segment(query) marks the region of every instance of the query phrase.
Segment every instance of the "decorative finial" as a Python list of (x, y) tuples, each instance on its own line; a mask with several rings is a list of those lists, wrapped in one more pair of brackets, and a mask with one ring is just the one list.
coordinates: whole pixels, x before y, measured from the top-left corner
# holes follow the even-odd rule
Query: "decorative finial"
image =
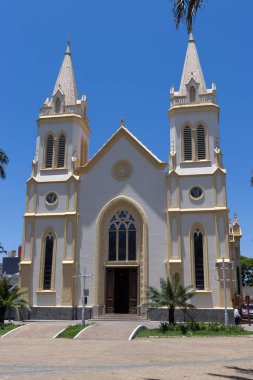
[(238, 218), (236, 213), (234, 213), (234, 224), (239, 224)]
[(189, 40), (187, 41), (191, 42), (194, 42), (194, 38), (193, 35), (192, 30), (190, 30), (189, 35)]
[(125, 127), (125, 121), (124, 117), (121, 117), (120, 127), (121, 125), (121, 127)]
[(68, 55), (66, 54), (71, 55), (70, 48), (70, 40), (68, 37), (66, 52), (65, 54)]

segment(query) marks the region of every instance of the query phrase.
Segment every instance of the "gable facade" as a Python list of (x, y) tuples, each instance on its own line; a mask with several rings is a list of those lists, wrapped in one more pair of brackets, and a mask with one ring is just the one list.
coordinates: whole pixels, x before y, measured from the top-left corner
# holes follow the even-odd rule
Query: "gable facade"
[[(192, 285), (195, 290), (193, 302), (198, 308), (211, 310), (224, 307), (221, 263), (226, 262), (228, 307), (232, 307), (233, 296), (241, 292), (240, 275), (240, 242), (241, 232), (237, 217), (232, 224), (229, 219), (226, 195), (226, 172), (223, 166), (219, 140), (219, 108), (216, 102), (216, 89), (214, 83), (210, 90), (206, 88), (193, 36), (190, 35), (180, 88), (178, 92), (171, 88), (171, 103), (169, 111), (170, 127), (170, 145), (169, 164), (162, 162), (128, 131), (122, 120), (120, 127), (95, 156), (89, 160), (88, 155), (90, 129), (87, 114), (87, 103), (85, 95), (78, 99), (69, 43), (51, 99), (47, 99), (39, 113), (37, 145), (32, 174), (27, 183), (27, 189), (20, 282), (22, 289), (26, 291), (30, 306), (41, 316), (66, 318), (75, 317), (84, 300), (93, 316), (109, 313), (142, 314), (142, 305), (147, 302), (147, 285), (159, 287), (160, 278), (172, 277), (175, 272), (179, 273), (184, 286)], [(86, 274), (84, 295), (81, 275)]]

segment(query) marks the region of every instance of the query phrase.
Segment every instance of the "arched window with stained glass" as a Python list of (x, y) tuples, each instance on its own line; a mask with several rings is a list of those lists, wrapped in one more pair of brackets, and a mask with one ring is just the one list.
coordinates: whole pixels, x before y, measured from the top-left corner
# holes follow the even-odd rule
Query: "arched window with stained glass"
[(108, 261), (135, 261), (137, 256), (136, 251), (136, 223), (134, 218), (128, 211), (124, 210), (119, 210), (111, 219), (109, 225), (109, 244)]

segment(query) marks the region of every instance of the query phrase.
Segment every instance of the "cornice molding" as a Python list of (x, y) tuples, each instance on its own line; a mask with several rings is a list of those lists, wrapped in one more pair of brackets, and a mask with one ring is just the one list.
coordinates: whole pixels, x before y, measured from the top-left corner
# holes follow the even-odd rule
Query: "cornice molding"
[(24, 217), (28, 218), (35, 217), (51, 217), (49, 218), (59, 217), (74, 216), (79, 214), (75, 211), (67, 211), (69, 212), (59, 213), (35, 213), (37, 212), (31, 213), (26, 213), (25, 212)]
[(217, 105), (213, 103), (199, 103), (195, 104), (191, 103), (189, 104), (185, 104), (175, 105), (168, 109), (169, 114), (174, 113), (174, 111), (184, 112), (191, 111), (195, 112), (198, 111), (202, 111), (215, 110), (218, 114), (219, 116), (220, 107)]
[(228, 212), (228, 208), (226, 207), (214, 207), (210, 208), (190, 208), (186, 209), (180, 208), (168, 208), (168, 212), (171, 213), (197, 213), (220, 212), (224, 212), (224, 211)]

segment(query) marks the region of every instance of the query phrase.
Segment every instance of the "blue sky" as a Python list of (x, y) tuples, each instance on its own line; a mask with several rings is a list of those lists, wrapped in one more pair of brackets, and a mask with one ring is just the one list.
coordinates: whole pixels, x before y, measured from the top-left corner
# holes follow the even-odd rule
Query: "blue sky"
[[(121, 116), (125, 117), (126, 127), (162, 160), (167, 161), (169, 150), (169, 123), (167, 113), (169, 106), (169, 85), (174, 84), (176, 91), (179, 86), (187, 44), (187, 33), (183, 24), (177, 31), (174, 25), (170, 0), (127, 0), (91, 0), (53, 0), (33, 1), (7, 0), (0, 3), (1, 60), (0, 65), (0, 147), (5, 150), (10, 159), (7, 169), (7, 180), (0, 181), (1, 211), (0, 241), (7, 250), (16, 249), (22, 241), (22, 229), (25, 200), (26, 182), (31, 173), (31, 162), (35, 155), (36, 125), (39, 110), (46, 98), (51, 95), (66, 47), (66, 42), (70, 37), (72, 54), (79, 95), (86, 93), (88, 101), (88, 112), (91, 130), (90, 145), (91, 157), (119, 127)], [(207, 86), (214, 80), (217, 86), (218, 103), (221, 108), (220, 127), (221, 143), (227, 175), (228, 203), (232, 217), (236, 210), (243, 232), (241, 254), (253, 257), (253, 206), (252, 201), (253, 189), (250, 185), (253, 165), (253, 152), (252, 148), (253, 134), (252, 112), (253, 98), (253, 69), (252, 26), (253, 0), (244, 0), (244, 8), (248, 11), (239, 13), (236, 0), (209, 0), (197, 17), (194, 27), (194, 35)]]

